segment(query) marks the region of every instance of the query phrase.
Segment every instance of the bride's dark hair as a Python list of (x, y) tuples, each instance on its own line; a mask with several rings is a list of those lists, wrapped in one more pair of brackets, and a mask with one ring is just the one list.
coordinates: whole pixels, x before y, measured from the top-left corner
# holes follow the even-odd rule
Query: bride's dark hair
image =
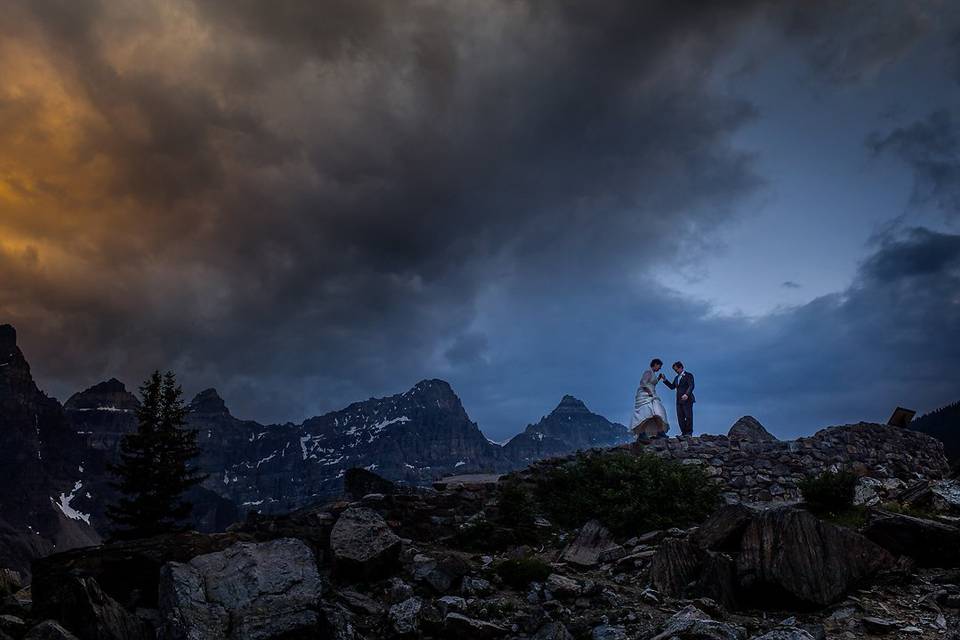
[(651, 368), (657, 365), (661, 365), (662, 367), (663, 362), (659, 358), (655, 358), (650, 362), (650, 366)]

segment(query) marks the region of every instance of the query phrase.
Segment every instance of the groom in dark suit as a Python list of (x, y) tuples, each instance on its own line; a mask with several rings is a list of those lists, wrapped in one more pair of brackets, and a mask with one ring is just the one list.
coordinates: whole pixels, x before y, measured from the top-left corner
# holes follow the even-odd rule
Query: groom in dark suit
[(682, 362), (676, 361), (672, 367), (676, 374), (672, 383), (661, 374), (661, 378), (666, 386), (677, 392), (677, 413), (678, 421), (682, 435), (691, 436), (693, 432), (693, 405), (695, 401), (694, 390), (695, 384), (693, 374), (685, 370)]

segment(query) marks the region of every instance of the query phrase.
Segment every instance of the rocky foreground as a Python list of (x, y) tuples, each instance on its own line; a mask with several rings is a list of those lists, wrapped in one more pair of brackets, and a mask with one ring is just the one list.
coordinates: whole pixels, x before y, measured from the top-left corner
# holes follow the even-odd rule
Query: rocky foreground
[[(72, 550), (35, 561), (32, 584), (22, 588), (15, 572), (0, 572), (0, 593), (7, 592), (0, 621), (0, 639), (164, 639), (423, 638), (654, 639), (807, 640), (811, 638), (960, 638), (960, 487), (941, 473), (942, 447), (927, 437), (872, 424), (830, 429), (818, 441), (843, 443), (848, 455), (884, 455), (885, 465), (862, 469), (860, 519), (850, 523), (827, 522), (788, 500), (754, 500), (773, 480), (754, 492), (726, 491), (727, 504), (695, 527), (648, 531), (641, 523), (628, 537), (616, 537), (595, 520), (569, 531), (532, 512), (521, 525), (506, 517), (511, 499), (506, 487), (536, 483), (540, 469), (563, 462), (542, 463), (506, 478), (438, 483), (434, 489), (403, 488), (361, 469), (348, 474), (345, 499), (281, 516), (256, 516), (222, 534), (187, 533)], [(724, 442), (714, 439), (670, 442), (689, 460), (725, 449), (702, 464), (717, 467), (716, 481), (729, 484), (743, 452), (755, 446), (802, 457), (821, 447), (767, 445), (759, 432), (743, 434), (743, 424)], [(907, 469), (902, 460), (923, 453), (923, 468)], [(776, 484), (789, 487), (792, 457)]]

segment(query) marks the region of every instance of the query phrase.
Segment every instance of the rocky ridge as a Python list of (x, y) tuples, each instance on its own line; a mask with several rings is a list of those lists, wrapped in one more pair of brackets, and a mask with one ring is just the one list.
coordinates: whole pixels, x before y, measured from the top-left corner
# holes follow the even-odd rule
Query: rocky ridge
[(644, 451), (683, 463), (700, 466), (709, 476), (717, 478), (725, 488), (724, 497), (730, 502), (797, 502), (801, 497), (798, 483), (803, 479), (827, 470), (849, 469), (862, 478), (858, 491), (860, 502), (876, 504), (921, 479), (940, 479), (950, 475), (950, 468), (944, 456), (943, 444), (935, 439), (911, 430), (866, 423), (825, 428), (810, 436), (788, 441), (777, 440), (764, 430), (751, 437), (743, 427), (747, 419), (741, 418), (727, 435), (704, 435), (694, 438), (657, 439), (648, 444), (631, 445), (636, 451)]
[[(482, 483), (447, 482), (430, 489), (394, 485), (365, 472), (346, 476), (350, 496), (374, 486), (382, 490), (277, 516), (255, 515), (225, 534), (183, 534), (68, 551), (36, 562), (31, 609), (7, 599), (7, 613), (23, 621), (16, 638), (35, 624), (58, 624), (80, 638), (134, 638), (145, 629), (161, 638), (216, 637), (379, 639), (395, 638), (614, 639), (727, 638), (734, 640), (866, 639), (882, 632), (897, 637), (956, 639), (960, 621), (960, 558), (942, 555), (936, 563), (920, 562), (928, 533), (915, 526), (911, 539), (886, 539), (877, 532), (890, 530), (889, 519), (902, 515), (870, 507), (871, 521), (859, 529), (822, 520), (799, 507), (779, 503), (726, 505), (696, 527), (649, 531), (640, 524), (627, 538), (615, 537), (596, 521), (568, 531), (535, 514), (532, 534), (503, 523), (504, 487), (526, 474)], [(917, 519), (926, 527), (943, 525), (938, 535), (960, 548), (960, 530), (948, 523), (956, 510)], [(518, 579), (502, 569), (511, 562), (535, 566), (541, 573)], [(875, 528), (872, 518), (886, 521), (883, 529)], [(857, 435), (856, 427), (839, 427)]]

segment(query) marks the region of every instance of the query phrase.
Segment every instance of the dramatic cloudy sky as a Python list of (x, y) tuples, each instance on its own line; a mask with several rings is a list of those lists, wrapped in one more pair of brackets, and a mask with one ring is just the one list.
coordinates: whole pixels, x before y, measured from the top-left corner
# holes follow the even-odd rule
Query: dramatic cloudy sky
[(781, 437), (858, 419), (883, 420), (898, 403), (924, 411), (960, 398), (960, 14), (949, 0), (865, 1), (410, 0), (0, 1), (0, 322), (12, 322), (41, 387), (60, 398), (112, 375), (133, 386), (152, 368), (175, 368), (188, 392), (218, 386), (236, 415), (267, 421), (299, 420), (361, 399), (403, 391), (425, 376), (448, 379), (487, 435), (503, 439), (550, 410), (566, 392), (613, 419), (628, 421), (635, 385), (649, 358), (683, 359), (698, 379), (697, 429), (723, 433), (740, 414), (753, 414)]

